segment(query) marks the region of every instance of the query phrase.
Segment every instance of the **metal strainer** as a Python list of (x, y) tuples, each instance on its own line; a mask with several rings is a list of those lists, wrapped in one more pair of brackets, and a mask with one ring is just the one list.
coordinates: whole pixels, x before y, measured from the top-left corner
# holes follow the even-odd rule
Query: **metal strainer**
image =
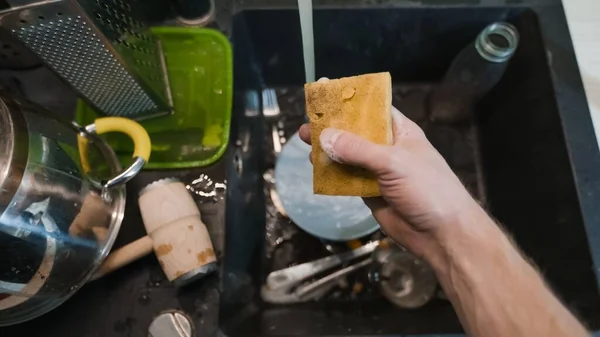
[(170, 113), (172, 107), (170, 90), (160, 43), (145, 31), (141, 21), (134, 19), (130, 4), (122, 0), (78, 0), (33, 1), (13, 0), (9, 2), (13, 7), (0, 13), (0, 25), (12, 31), (19, 39), (72, 87), (93, 107), (104, 114), (139, 119), (147, 118)]

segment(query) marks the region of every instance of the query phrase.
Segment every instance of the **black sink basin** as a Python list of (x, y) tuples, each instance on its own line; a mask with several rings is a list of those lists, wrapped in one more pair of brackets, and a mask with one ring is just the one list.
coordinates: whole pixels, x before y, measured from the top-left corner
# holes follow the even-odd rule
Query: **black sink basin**
[[(487, 25), (496, 21), (508, 21), (516, 26), (521, 36), (520, 46), (501, 81), (476, 107), (476, 123), (467, 130), (473, 133), (473, 150), (480, 155), (467, 160), (471, 165), (466, 172), (476, 174), (474, 194), (513, 237), (524, 253), (533, 260), (560, 298), (594, 329), (600, 328), (600, 297), (586, 230), (590, 228), (584, 215), (589, 206), (582, 202), (581, 193), (585, 188), (573, 160), (581, 160), (581, 153), (565, 135), (565, 121), (569, 113), (559, 95), (552, 60), (535, 11), (524, 7), (480, 8), (433, 7), (429, 8), (323, 9), (314, 11), (316, 77), (334, 78), (372, 72), (391, 71), (395, 90), (401, 94), (410, 89), (426, 90), (439, 81), (458, 52)], [(278, 92), (300, 91), (305, 79), (298, 12), (294, 10), (253, 10), (242, 12), (235, 17), (233, 31), (236, 94), (232, 130), (238, 148), (238, 165), (229, 170), (223, 289), (220, 320), (223, 331), (230, 336), (255, 335), (350, 335), (459, 333), (463, 331), (450, 304), (437, 299), (418, 309), (404, 310), (394, 307), (376, 293), (357, 299), (341, 298), (294, 305), (272, 305), (261, 302), (259, 290), (267, 273), (275, 268), (266, 235), (269, 201), (264, 192), (263, 173), (274, 165), (264, 120), (244, 99), (266, 87), (285, 88)], [(294, 247), (295, 264), (315, 258), (298, 252), (309, 250), (316, 255), (327, 255), (326, 251), (299, 230), (306, 248), (297, 243)], [(456, 152), (444, 150), (444, 138), (439, 133), (431, 130), (427, 134), (460, 175), (465, 173), (456, 162)], [(303, 119), (297, 114), (303, 103), (292, 100), (285, 136), (289, 138)], [(428, 130), (436, 129), (425, 119), (418, 122)], [(596, 139), (592, 137), (589, 151), (594, 152)], [(279, 97), (284, 115), (289, 108)], [(582, 134), (591, 135), (587, 123)]]

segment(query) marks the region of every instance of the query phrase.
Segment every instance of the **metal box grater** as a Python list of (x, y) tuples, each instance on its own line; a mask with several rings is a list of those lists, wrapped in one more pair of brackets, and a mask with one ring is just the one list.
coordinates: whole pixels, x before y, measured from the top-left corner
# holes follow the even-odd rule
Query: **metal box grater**
[(20, 40), (73, 88), (92, 106), (100, 112), (109, 115), (141, 119), (167, 114), (171, 112), (172, 101), (164, 59), (159, 41), (145, 31), (142, 23), (134, 18), (130, 4), (123, 0), (60, 0), (35, 2), (19, 0), (8, 1), (13, 7), (0, 13), (0, 26), (13, 32)]

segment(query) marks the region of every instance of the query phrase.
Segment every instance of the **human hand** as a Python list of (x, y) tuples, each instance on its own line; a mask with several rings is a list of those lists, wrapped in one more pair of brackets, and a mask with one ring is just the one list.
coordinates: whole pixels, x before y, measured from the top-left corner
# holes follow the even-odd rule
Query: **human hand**
[[(471, 210), (480, 208), (461, 183), (442, 157), (430, 143), (421, 129), (414, 123), (400, 113), (396, 108), (392, 108), (394, 142), (391, 146), (375, 144), (349, 132), (328, 128), (321, 133), (320, 140), (323, 150), (332, 160), (342, 163), (362, 167), (376, 174), (379, 184), (382, 197), (364, 198), (365, 202), (384, 231), (394, 240), (419, 256), (426, 258), (429, 250), (436, 249), (444, 233), (460, 222), (459, 218)], [(310, 127), (305, 123), (298, 132), (302, 140), (310, 145)]]

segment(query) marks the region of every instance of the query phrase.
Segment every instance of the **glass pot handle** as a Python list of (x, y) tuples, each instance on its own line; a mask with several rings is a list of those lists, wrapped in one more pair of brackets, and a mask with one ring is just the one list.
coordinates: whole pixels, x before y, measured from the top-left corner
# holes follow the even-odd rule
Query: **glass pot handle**
[(108, 189), (126, 183), (139, 173), (143, 167), (149, 160), (151, 149), (151, 143), (150, 138), (146, 130), (137, 122), (131, 119), (122, 117), (102, 117), (95, 120), (93, 124), (90, 124), (85, 127), (86, 131), (91, 133), (102, 134), (110, 132), (117, 132), (124, 133), (132, 139), (134, 146), (133, 159), (133, 163), (118, 175), (110, 179), (103, 187)]

